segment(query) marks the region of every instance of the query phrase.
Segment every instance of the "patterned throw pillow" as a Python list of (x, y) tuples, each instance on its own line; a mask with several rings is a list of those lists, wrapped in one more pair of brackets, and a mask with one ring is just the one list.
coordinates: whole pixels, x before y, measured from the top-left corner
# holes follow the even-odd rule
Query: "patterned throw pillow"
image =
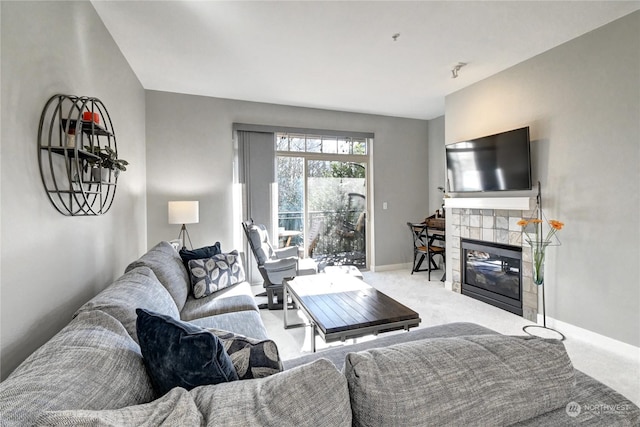
[(205, 297), (215, 292), (245, 280), (245, 273), (238, 252), (235, 250), (231, 252), (215, 255), (209, 258), (193, 260), (189, 260), (189, 268), (190, 276), (194, 297), (199, 298)]
[(271, 340), (259, 340), (240, 335), (227, 331), (211, 328), (206, 329), (213, 333), (221, 341), (235, 368), (238, 376), (240, 380), (248, 379), (263, 378), (277, 373), (283, 371), (283, 365), (275, 342)]

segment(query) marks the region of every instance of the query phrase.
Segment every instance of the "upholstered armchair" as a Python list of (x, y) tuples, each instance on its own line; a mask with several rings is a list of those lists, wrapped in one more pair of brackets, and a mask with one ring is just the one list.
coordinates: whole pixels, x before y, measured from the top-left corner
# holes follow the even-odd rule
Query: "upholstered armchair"
[(256, 224), (251, 221), (244, 221), (242, 225), (264, 281), (263, 283), (267, 293), (269, 309), (277, 309), (282, 308), (282, 292), (284, 279), (300, 275), (313, 274), (317, 273), (317, 263), (312, 259), (308, 258), (300, 259), (298, 255), (298, 247), (294, 246), (278, 249), (274, 249), (270, 242), (269, 236), (265, 226), (261, 224)]

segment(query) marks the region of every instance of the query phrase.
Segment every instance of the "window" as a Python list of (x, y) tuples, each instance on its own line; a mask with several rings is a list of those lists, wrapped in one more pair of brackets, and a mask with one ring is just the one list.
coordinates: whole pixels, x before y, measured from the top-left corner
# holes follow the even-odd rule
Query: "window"
[(276, 145), (278, 196), (278, 226), (281, 245), (298, 245), (306, 256), (312, 257), (325, 265), (355, 265), (360, 268), (367, 268), (367, 234), (366, 219), (368, 192), (369, 139), (361, 138), (294, 133), (276, 133)]
[(291, 133), (278, 133), (276, 136), (276, 150), (283, 153), (290, 152), (301, 153), (299, 152), (332, 154), (347, 155), (359, 155), (366, 156), (368, 153), (368, 142), (367, 138), (359, 138), (328, 136), (310, 135)]

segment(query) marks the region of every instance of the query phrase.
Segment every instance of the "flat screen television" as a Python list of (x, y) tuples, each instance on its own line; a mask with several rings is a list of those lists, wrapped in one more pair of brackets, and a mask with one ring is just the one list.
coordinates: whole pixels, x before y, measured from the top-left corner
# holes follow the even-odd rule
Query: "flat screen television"
[(532, 189), (529, 126), (497, 134), (451, 144), (446, 146), (447, 179), (450, 192), (480, 192), (514, 190), (528, 190)]

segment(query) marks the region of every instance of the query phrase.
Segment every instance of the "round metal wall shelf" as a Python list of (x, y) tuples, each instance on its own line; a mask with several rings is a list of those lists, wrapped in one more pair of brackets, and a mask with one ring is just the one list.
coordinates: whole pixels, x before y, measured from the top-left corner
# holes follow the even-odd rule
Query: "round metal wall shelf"
[(108, 147), (117, 153), (116, 137), (108, 110), (98, 98), (57, 94), (51, 97), (44, 107), (39, 124), (38, 137), (38, 159), (42, 181), (46, 192), (52, 204), (61, 214), (69, 216), (91, 216), (105, 214), (112, 205), (116, 191), (118, 176), (118, 171), (93, 167), (100, 158), (96, 153)]

